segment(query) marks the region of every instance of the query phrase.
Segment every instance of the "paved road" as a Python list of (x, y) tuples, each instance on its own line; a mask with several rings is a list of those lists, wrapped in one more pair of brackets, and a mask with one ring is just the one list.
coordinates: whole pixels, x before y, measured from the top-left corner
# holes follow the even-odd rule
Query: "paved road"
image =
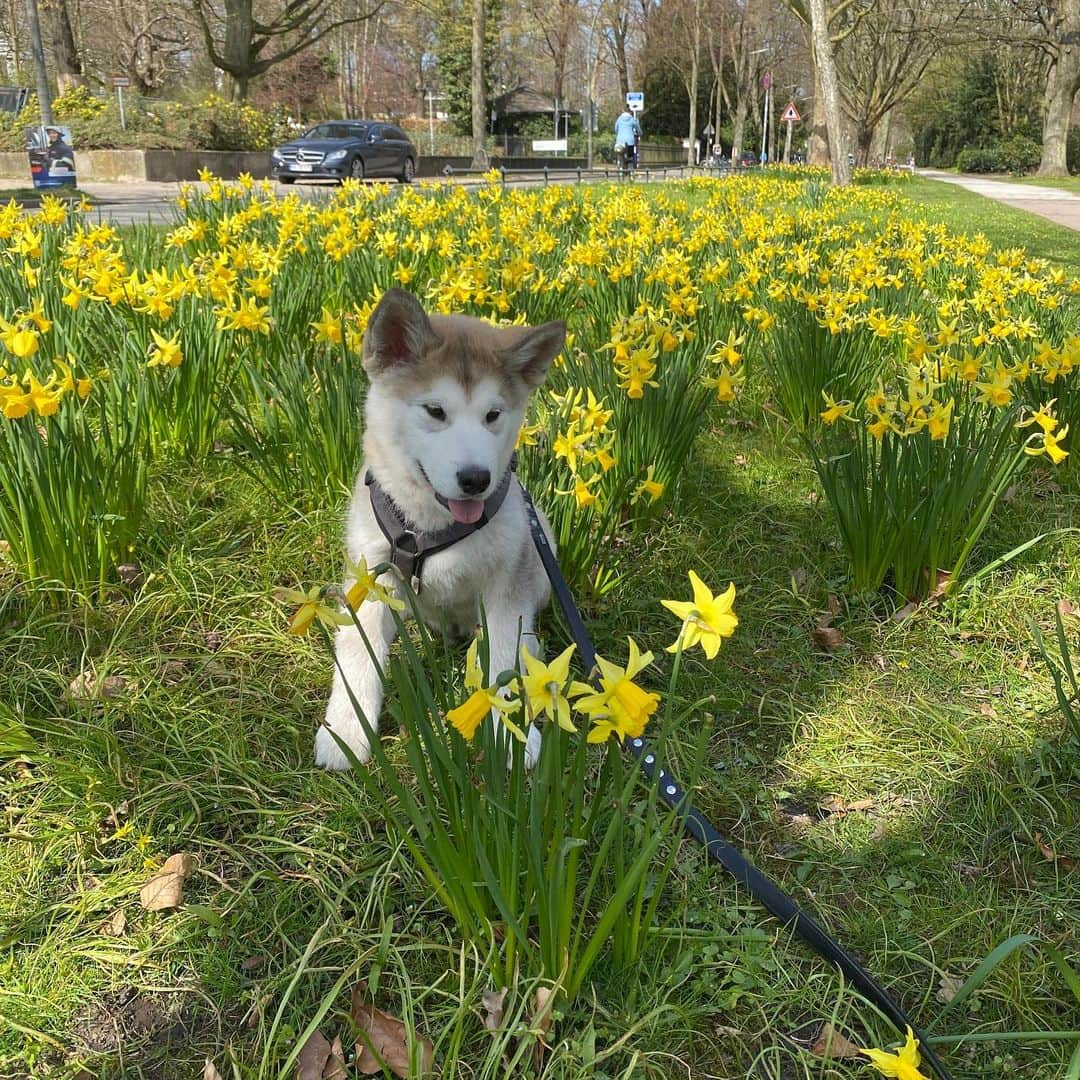
[[(97, 201), (90, 215), (91, 220), (108, 220), (118, 225), (173, 222), (176, 213), (170, 202), (178, 195), (181, 185), (177, 183), (134, 181), (118, 183), (83, 182), (79, 188)], [(564, 174), (553, 174), (546, 180), (542, 172), (527, 172), (515, 173), (511, 182), (515, 186), (540, 186), (547, 182), (554, 184), (578, 183), (579, 173), (575, 170)], [(315, 200), (329, 198), (337, 188), (335, 184), (303, 184), (290, 186), (276, 185), (278, 194), (296, 193), (303, 199)], [(640, 180), (676, 179), (692, 171), (677, 167), (642, 169), (636, 174)], [(0, 202), (4, 199), (4, 190), (25, 189), (27, 184), (17, 181), (0, 179)], [(476, 176), (453, 176), (453, 182), (470, 185), (484, 182)], [(591, 178), (601, 180), (605, 178), (616, 179), (614, 169), (606, 173), (598, 170)], [(590, 178), (590, 174), (583, 172), (584, 178)], [(206, 186), (194, 182), (196, 188)]]
[(1080, 230), (1080, 196), (1056, 188), (1014, 183), (930, 170), (919, 170), (918, 176), (957, 185), (977, 194), (1038, 215), (1074, 230)]

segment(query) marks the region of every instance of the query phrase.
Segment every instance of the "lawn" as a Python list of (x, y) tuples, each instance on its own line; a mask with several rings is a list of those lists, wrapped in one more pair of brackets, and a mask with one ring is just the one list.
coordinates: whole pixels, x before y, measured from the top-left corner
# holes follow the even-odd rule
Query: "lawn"
[(918, 179), (904, 189), (928, 220), (946, 221), (951, 228), (970, 233), (983, 232), (999, 247), (1024, 247), (1030, 254), (1059, 263), (1073, 273), (1080, 264), (1080, 232), (1063, 227), (1031, 213), (1006, 206), (952, 184), (932, 180)]
[[(895, 1040), (888, 1023), (704, 858), (693, 842), (681, 842), (644, 961), (628, 971), (600, 962), (590, 988), (550, 1028), (547, 1051), (508, 1067), (527, 1017), (519, 997), (501, 1030), (484, 1029), (484, 957), (462, 941), (411, 857), (353, 780), (312, 768), (312, 737), (326, 700), (332, 664), (317, 638), (290, 637), (275, 587), (333, 581), (340, 575), (344, 496), (279, 501), (239, 468), (239, 448), (222, 438), (194, 460), (159, 455), (147, 482), (153, 522), (140, 533), (136, 564), (94, 604), (20, 588), (13, 570), (0, 570), (0, 786), (0, 1076), (174, 1078), (197, 1076), (208, 1058), (224, 1078), (292, 1076), (292, 1057), (311, 1025), (339, 1028), (352, 985), (433, 1040), (443, 1076), (846, 1078), (872, 1074), (860, 1059), (824, 1056), (814, 1045), (826, 1021), (863, 1047)], [(1043, 941), (1059, 948), (1076, 968), (1080, 855), (1080, 746), (1068, 738), (1028, 622), (1050, 628), (1059, 601), (1080, 609), (1080, 465), (1035, 465), (1008, 496), (979, 542), (968, 574), (1040, 534), (1046, 538), (945, 598), (914, 607), (848, 590), (847, 563), (815, 471), (773, 398), (759, 388), (711, 415), (661, 517), (616, 559), (622, 578), (583, 608), (601, 653), (617, 653), (629, 632), (666, 665), (673, 624), (657, 598), (684, 597), (689, 569), (717, 587), (736, 582), (740, 625), (714, 664), (687, 655), (681, 699), (714, 698), (688, 722), (683, 744), (708, 724), (707, 760), (695, 801), (742, 851), (831, 928), (934, 1038), (957, 1080), (999, 1074), (1037, 1079), (1065, 1074), (1076, 1040), (996, 1035), (1076, 1029), (1077, 1005)], [(906, 218), (925, 217), (1008, 248), (1020, 245), (1080, 275), (1078, 235), (943, 184), (920, 180), (904, 187)], [(197, 859), (178, 910), (147, 912), (138, 891), (170, 854)], [(999, 943), (1031, 934), (959, 1007), (946, 1008), (959, 986)], [(558, 620), (547, 619), (548, 654), (562, 647)]]

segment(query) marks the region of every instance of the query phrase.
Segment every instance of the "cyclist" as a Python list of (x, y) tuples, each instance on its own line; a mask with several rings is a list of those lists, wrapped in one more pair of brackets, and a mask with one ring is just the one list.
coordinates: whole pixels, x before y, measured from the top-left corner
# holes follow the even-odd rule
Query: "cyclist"
[(642, 135), (642, 129), (637, 119), (628, 109), (624, 109), (616, 121), (614, 130), (615, 138), (615, 149), (620, 168), (624, 173), (632, 173), (637, 160), (637, 148)]

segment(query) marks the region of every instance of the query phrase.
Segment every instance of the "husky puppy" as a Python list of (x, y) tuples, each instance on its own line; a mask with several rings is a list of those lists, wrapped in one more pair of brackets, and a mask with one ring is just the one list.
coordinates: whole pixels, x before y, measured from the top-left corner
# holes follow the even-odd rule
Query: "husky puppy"
[[(365, 404), (364, 459), (347, 516), (346, 548), (353, 563), (364, 557), (369, 567), (390, 561), (391, 545), (374, 512), (372, 491), (380, 488), (410, 532), (437, 535), (458, 526), (484, 525), (456, 542), (423, 561), (418, 606), (426, 623), (468, 636), (479, 623), (482, 605), (487, 622), (492, 673), (516, 667), (519, 644), (536, 653), (535, 615), (549, 600), (549, 584), (530, 534), (522, 491), (514, 478), (505, 484), (530, 391), (540, 385), (564, 343), (566, 324), (558, 320), (536, 327), (497, 327), (474, 317), (427, 315), (414, 296), (400, 289), (388, 289), (373, 313), (363, 339), (363, 366), (371, 380)], [(363, 762), (371, 756), (368, 740), (345, 686), (351, 688), (373, 731), (377, 730), (383, 694), (382, 680), (355, 625), (340, 628), (335, 641), (337, 660), (325, 721), (316, 734), (316, 764), (331, 770), (350, 767), (335, 735)], [(396, 629), (387, 605), (367, 602), (357, 614), (379, 666), (384, 666)], [(539, 731), (530, 730), (525, 759), (531, 764), (539, 752)], [(399, 577), (388, 573), (383, 583), (399, 589)]]

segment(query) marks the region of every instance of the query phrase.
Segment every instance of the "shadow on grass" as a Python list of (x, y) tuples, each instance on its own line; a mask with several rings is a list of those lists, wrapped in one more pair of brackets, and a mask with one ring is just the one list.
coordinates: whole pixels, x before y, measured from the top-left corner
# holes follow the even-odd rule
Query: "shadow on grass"
[[(93, 612), (4, 609), (7, 697), (45, 752), (2, 773), (8, 840), (0, 854), (1, 1058), (81, 1052), (112, 1076), (190, 1076), (209, 1054), (225, 1076), (230, 1054), (242, 1076), (271, 1076), (341, 974), (352, 968), (389, 1012), (412, 1002), (428, 1035), (466, 1032), (456, 1053), (481, 1060), (490, 1045), (479, 1023), (480, 961), (456, 944), (452, 927), (370, 809), (343, 800), (341, 783), (310, 768), (311, 736), (325, 696), (330, 662), (315, 644), (288, 638), (270, 594), (275, 585), (332, 579), (338, 570), (336, 509), (301, 518), (273, 510), (240, 479), (223, 488), (184, 479), (160, 503), (159, 542), (141, 589)], [(1024, 840), (1039, 830), (1066, 851), (1077, 851), (1075, 764), (1056, 759), (1035, 711), (1050, 700), (1033, 681), (1024, 622), (1061, 584), (1076, 589), (1075, 546), (1036, 550), (964, 597), (955, 612), (929, 610), (899, 625), (843, 600), (844, 563), (811, 468), (765, 428), (725, 425), (704, 443), (682, 482), (677, 514), (644, 543), (618, 593), (589, 615), (599, 648), (620, 655), (626, 633), (661, 654), (678, 629), (657, 599), (686, 597), (691, 567), (715, 589), (736, 581), (741, 626), (714, 666), (688, 657), (680, 698), (715, 695), (713, 739), (697, 802), (731, 838), (833, 929), (922, 1021), (934, 1018), (939, 977), (966, 974), (999, 939), (1022, 930), (1059, 938), (1068, 882)], [(685, 844), (671, 890), (668, 928), (657, 928), (664, 971), (599, 972), (596, 998), (566, 1020), (549, 1075), (601, 1075), (587, 1062), (590, 1038), (603, 1046), (634, 1030), (611, 1064), (640, 1053), (642, 1075), (669, 1076), (685, 1060), (696, 1075), (840, 1076), (800, 1050), (810, 1027), (836, 1009), (854, 1031), (889, 1035), (829, 971)], [(1060, 1010), (1046, 965), (1014, 964), (965, 1024), (1047, 1027)], [(165, 856), (183, 850), (200, 861), (177, 912), (145, 913), (137, 890)], [(1009, 507), (983, 542), (988, 554), (1046, 527), (1075, 504), (1033, 495)], [(116, 696), (73, 702), (67, 687), (84, 670), (121, 679)], [(845, 646), (826, 654), (809, 637), (833, 595)], [(1043, 1075), (1017, 1050), (1019, 1075)], [(982, 1047), (971, 1062), (982, 1069), (994, 1052)], [(841, 812), (831, 798), (872, 805)]]

